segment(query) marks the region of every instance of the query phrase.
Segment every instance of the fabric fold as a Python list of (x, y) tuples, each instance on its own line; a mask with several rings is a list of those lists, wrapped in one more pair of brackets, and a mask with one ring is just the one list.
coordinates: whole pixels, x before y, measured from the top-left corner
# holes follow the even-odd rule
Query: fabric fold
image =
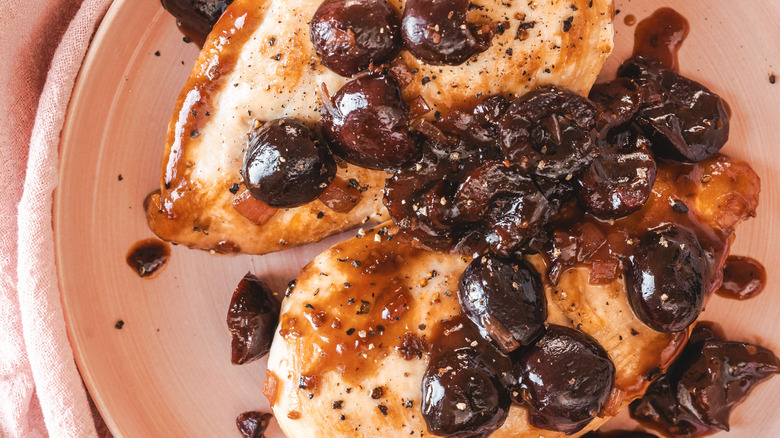
[[(27, 2), (13, 1), (2, 7), (8, 14), (10, 25), (0, 27), (0, 36), (3, 40), (2, 56), (16, 55), (8, 65), (17, 71), (3, 70), (3, 88), (11, 97), (7, 99), (11, 105), (17, 100), (33, 101), (39, 91), (37, 110), (31, 105), (5, 109), (11, 116), (2, 123), (7, 128), (23, 129), (35, 117), (30, 138), (22, 130), (1, 137), (3, 154), (0, 178), (5, 180), (11, 190), (3, 204), (0, 244), (4, 250), (0, 260), (4, 272), (0, 278), (1, 329), (0, 346), (0, 436), (17, 437), (97, 437), (95, 423), (67, 335), (60, 298), (55, 260), (52, 215), (53, 192), (57, 184), (57, 172), (59, 140), (74, 83), (95, 30), (110, 4), (110, 0), (51, 0), (36, 5), (31, 17), (22, 16), (30, 6)], [(25, 48), (12, 47), (14, 35), (25, 30), (32, 32), (34, 37), (16, 39), (28, 43)], [(29, 63), (23, 56), (34, 58), (53, 46), (57, 47), (49, 65), (48, 58)], [(35, 79), (48, 64), (49, 68), (42, 91), (35, 88)], [(73, 17), (63, 35), (47, 25), (53, 21), (66, 22)], [(24, 184), (19, 196), (22, 177)]]

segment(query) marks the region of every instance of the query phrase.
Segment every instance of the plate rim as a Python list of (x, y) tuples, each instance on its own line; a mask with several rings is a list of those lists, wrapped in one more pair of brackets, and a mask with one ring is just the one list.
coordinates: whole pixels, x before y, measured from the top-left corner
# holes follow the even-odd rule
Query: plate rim
[(54, 241), (55, 263), (57, 275), (59, 297), (62, 308), (67, 337), (71, 347), (76, 365), (84, 385), (87, 398), (91, 398), (104, 423), (115, 438), (125, 437), (111, 415), (101, 391), (89, 370), (89, 366), (85, 356), (85, 347), (78, 336), (74, 333), (75, 327), (78, 323), (72, 316), (72, 310), (66, 297), (60, 260), (64, 257), (61, 236), (63, 232), (60, 219), (64, 206), (60, 199), (63, 176), (63, 169), (68, 161), (65, 152), (71, 142), (72, 131), (75, 130), (76, 117), (74, 115), (74, 109), (79, 103), (82, 98), (89, 77), (95, 70), (101, 43), (109, 34), (111, 26), (120, 16), (123, 9), (130, 6), (131, 0), (113, 0), (97, 28), (82, 62), (66, 109), (65, 118), (58, 145), (57, 184), (54, 190), (52, 212), (52, 224)]

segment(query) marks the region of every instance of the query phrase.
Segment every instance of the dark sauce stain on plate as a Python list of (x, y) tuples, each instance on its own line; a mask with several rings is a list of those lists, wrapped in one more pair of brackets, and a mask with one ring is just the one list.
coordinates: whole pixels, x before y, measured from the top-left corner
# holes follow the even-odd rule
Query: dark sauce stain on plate
[(717, 290), (717, 294), (724, 297), (740, 300), (748, 299), (756, 296), (764, 289), (766, 282), (766, 271), (763, 265), (753, 258), (741, 256), (729, 256), (726, 261), (724, 268), (723, 281), (722, 286)]
[(157, 239), (146, 239), (136, 242), (128, 252), (126, 258), (127, 263), (141, 278), (152, 278), (161, 272), (166, 265), (170, 255), (170, 244)]
[(677, 54), (690, 29), (688, 21), (676, 11), (670, 8), (662, 8), (657, 10), (650, 16), (639, 23), (635, 31), (635, 38), (633, 56), (639, 56), (659, 62), (662, 67), (678, 71), (678, 59)]

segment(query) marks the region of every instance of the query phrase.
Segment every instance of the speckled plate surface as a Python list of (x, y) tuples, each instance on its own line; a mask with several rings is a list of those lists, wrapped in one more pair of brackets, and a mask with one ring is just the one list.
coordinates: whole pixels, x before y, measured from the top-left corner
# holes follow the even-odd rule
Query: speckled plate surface
[[(183, 42), (173, 20), (155, 0), (115, 0), (92, 43), (74, 92), (61, 142), (60, 182), (55, 201), (55, 234), (62, 298), (70, 338), (83, 379), (114, 435), (124, 437), (193, 437), (238, 436), (234, 417), (245, 410), (269, 410), (261, 391), (265, 369), (264, 360), (238, 367), (230, 364), (230, 345), (224, 319), (233, 288), (248, 270), (268, 280), (272, 287), (280, 291), (312, 257), (339, 240), (338, 236), (313, 245), (264, 256), (219, 257), (174, 246), (168, 267), (154, 280), (140, 279), (125, 263), (126, 253), (135, 242), (152, 236), (145, 223), (142, 200), (159, 185), (160, 159), (168, 122), (177, 95), (188, 74), (198, 48)], [(701, 81), (726, 98), (733, 111), (731, 139), (724, 152), (748, 160), (762, 178), (763, 189), (757, 218), (740, 227), (733, 254), (751, 255), (766, 264), (769, 288), (759, 297), (742, 303), (714, 296), (703, 317), (722, 323), (731, 339), (753, 341), (780, 351), (777, 317), (780, 312), (780, 264), (780, 155), (777, 151), (780, 99), (780, 84), (770, 85), (769, 74), (780, 70), (780, 2), (768, 0), (737, 2), (730, 0), (633, 0), (617, 0), (616, 49), (604, 72), (606, 78), (631, 51), (634, 30), (623, 19), (631, 13), (641, 20), (659, 6), (671, 5), (689, 19), (692, 31), (680, 54), (682, 73)], [(780, 377), (760, 386), (732, 417), (732, 437), (780, 437)], [(631, 424), (624, 413), (613, 424)], [(283, 436), (275, 424), (267, 436)], [(114, 328), (119, 319), (125, 322), (121, 329)]]

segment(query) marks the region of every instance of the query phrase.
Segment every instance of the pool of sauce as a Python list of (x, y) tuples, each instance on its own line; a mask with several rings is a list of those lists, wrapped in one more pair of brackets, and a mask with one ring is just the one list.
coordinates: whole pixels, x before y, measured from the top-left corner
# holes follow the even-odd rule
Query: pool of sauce
[(717, 290), (717, 294), (724, 297), (740, 300), (748, 299), (756, 296), (761, 293), (765, 286), (766, 282), (766, 271), (763, 265), (753, 258), (741, 256), (729, 256), (726, 261), (723, 271), (723, 281), (721, 287)]
[(676, 11), (670, 8), (662, 8), (657, 10), (650, 16), (639, 22), (635, 30), (635, 37), (633, 55), (640, 56), (657, 61), (665, 68), (678, 70), (678, 52), (689, 32), (690, 28), (688, 21)]
[[(425, 293), (426, 288), (433, 290), (438, 282), (449, 282), (449, 290), (456, 291), (458, 278), (444, 278), (433, 269), (423, 278), (412, 277), (419, 269), (417, 258), (424, 255), (424, 251), (416, 248), (403, 234), (395, 234), (391, 240), (376, 244), (373, 232), (369, 231), (365, 236), (366, 246), (358, 251), (336, 249), (335, 257), (343, 267), (344, 282), (329, 285), (328, 290), (300, 291), (311, 297), (311, 303), (304, 303), (303, 308), (290, 309), (281, 317), (279, 333), (299, 355), (301, 379), (299, 388), (317, 396), (319, 379), (325, 374), (334, 371), (348, 384), (358, 385), (365, 379), (375, 374), (383, 358), (396, 352), (408, 360), (418, 360), (427, 355), (429, 331), (423, 322), (429, 317), (416, 308), (415, 301), (430, 299)], [(434, 298), (441, 306), (442, 311), (450, 315), (460, 313), (460, 307), (454, 294)], [(390, 231), (380, 236), (386, 239)], [(412, 290), (419, 287), (423, 293)]]
[(152, 278), (159, 274), (166, 266), (171, 253), (169, 244), (157, 239), (145, 239), (135, 243), (128, 252), (126, 258), (127, 263), (141, 278)]

